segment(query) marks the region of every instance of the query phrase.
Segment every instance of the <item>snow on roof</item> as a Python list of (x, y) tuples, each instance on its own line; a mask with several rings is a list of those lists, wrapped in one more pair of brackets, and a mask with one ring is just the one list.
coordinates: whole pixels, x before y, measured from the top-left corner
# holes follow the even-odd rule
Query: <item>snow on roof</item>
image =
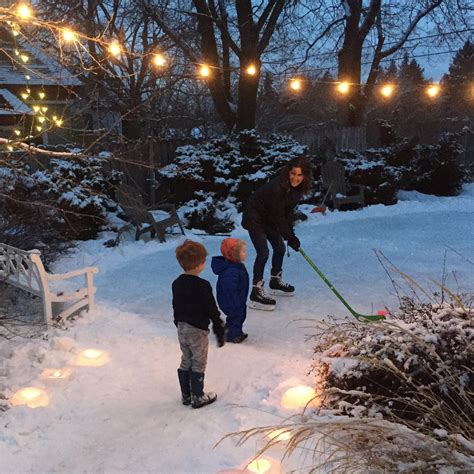
[[(0, 84), (9, 85), (22, 85), (27, 83), (31, 85), (47, 85), (78, 86), (82, 85), (80, 80), (64, 67), (43, 51), (29, 43), (19, 38), (15, 42), (9, 32), (4, 29), (0, 29), (0, 35), (2, 42), (0, 53)], [(20, 60), (16, 60), (18, 53), (28, 55), (28, 60), (24, 65)], [(29, 80), (24, 76), (29, 75)]]
[(0, 115), (14, 115), (33, 114), (33, 111), (24, 103), (17, 97), (7, 89), (0, 89)]

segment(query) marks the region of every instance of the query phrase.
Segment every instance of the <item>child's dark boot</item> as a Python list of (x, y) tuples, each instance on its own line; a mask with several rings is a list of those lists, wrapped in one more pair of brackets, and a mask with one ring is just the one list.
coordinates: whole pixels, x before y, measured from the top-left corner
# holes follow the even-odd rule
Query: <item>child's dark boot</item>
[(193, 408), (200, 408), (211, 403), (215, 402), (217, 398), (217, 394), (213, 392), (204, 393), (203, 389), (204, 387), (204, 375), (205, 374), (191, 371), (191, 404)]

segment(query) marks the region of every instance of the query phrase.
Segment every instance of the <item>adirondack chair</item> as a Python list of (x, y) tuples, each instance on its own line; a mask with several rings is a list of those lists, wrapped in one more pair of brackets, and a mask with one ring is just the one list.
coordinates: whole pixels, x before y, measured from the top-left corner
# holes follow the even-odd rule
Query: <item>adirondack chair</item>
[[(138, 190), (130, 186), (121, 184), (117, 189), (116, 194), (117, 200), (125, 214), (136, 230), (135, 239), (139, 240), (140, 236), (150, 231), (151, 238), (158, 236), (161, 243), (166, 241), (165, 233), (167, 228), (178, 225), (182, 234), (185, 235), (183, 227), (175, 208), (174, 204), (160, 204), (155, 206), (151, 209), (146, 207)], [(124, 230), (122, 228), (119, 232)]]
[[(345, 170), (343, 164), (333, 161), (328, 161), (321, 167), (321, 173), (323, 188), (329, 192), (329, 196), (334, 208), (339, 210), (342, 205), (349, 204), (359, 204), (363, 207), (365, 204), (364, 192), (365, 186), (357, 184), (348, 183), (345, 179)], [(356, 194), (349, 194), (356, 188)]]

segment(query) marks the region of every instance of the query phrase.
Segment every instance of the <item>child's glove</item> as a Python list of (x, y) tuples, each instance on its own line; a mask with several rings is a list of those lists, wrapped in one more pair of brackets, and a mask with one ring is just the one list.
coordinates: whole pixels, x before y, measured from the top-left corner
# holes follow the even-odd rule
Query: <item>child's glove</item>
[(299, 251), (301, 245), (299, 240), (296, 236), (292, 235), (288, 240), (288, 244), (291, 248), (297, 252)]
[(222, 322), (219, 324), (213, 324), (213, 331), (216, 337), (218, 347), (222, 347), (225, 343), (226, 339), (227, 329), (224, 323)]

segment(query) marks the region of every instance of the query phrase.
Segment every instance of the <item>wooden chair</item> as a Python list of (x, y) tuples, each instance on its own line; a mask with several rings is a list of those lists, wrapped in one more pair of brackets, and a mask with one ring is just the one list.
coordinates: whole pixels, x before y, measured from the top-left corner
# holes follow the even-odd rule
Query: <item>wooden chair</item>
[[(135, 239), (139, 240), (140, 236), (150, 231), (151, 238), (158, 237), (161, 243), (166, 241), (165, 234), (167, 228), (178, 225), (182, 234), (185, 235), (183, 227), (175, 208), (174, 204), (160, 204), (148, 209), (144, 204), (140, 193), (134, 188), (130, 186), (121, 184), (116, 191), (116, 198), (123, 211), (136, 230)], [(118, 232), (123, 232), (123, 228)]]
[[(349, 204), (359, 204), (363, 207), (365, 204), (365, 199), (364, 194), (365, 186), (357, 184), (352, 184), (345, 181), (345, 170), (343, 165), (335, 161), (328, 161), (321, 167), (321, 174), (323, 186), (328, 192), (334, 208), (339, 210), (342, 205)], [(357, 187), (357, 194), (348, 195), (350, 192)]]

